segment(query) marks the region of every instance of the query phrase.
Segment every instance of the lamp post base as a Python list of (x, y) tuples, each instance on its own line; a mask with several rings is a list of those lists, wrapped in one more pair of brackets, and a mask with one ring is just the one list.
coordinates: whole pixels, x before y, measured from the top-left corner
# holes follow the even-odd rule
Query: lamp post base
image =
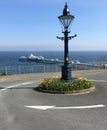
[(71, 66), (62, 66), (62, 76), (61, 80), (64, 80), (68, 82), (71, 82), (72, 79), (71, 74), (71, 68), (72, 70)]

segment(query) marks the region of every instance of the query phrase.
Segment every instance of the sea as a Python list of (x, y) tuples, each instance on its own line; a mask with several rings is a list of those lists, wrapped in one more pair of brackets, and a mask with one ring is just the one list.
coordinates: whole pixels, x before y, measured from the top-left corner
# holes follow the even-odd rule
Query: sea
[[(62, 51), (1, 51), (0, 54), (0, 66), (14, 65), (12, 66), (16, 65), (27, 64), (23, 62), (19, 62), (19, 60), (18, 60), (20, 56), (24, 56), (28, 57), (31, 54), (38, 56), (42, 56), (48, 59), (53, 59), (57, 58), (61, 60), (63, 60), (64, 54), (64, 52)], [(82, 63), (88, 63), (103, 62), (107, 62), (107, 51), (70, 51), (69, 54), (69, 60), (74, 61), (78, 60)], [(30, 61), (28, 64), (32, 64)], [(34, 64), (36, 64), (35, 62)]]
[[(64, 52), (62, 51), (1, 51), (0, 54), (0, 68), (6, 66), (12, 66), (10, 67), (18, 66), (22, 66), (27, 65), (25, 66), (29, 65), (28, 66), (34, 65), (38, 65), (41, 63), (33, 62), (20, 62), (19, 59), (20, 56), (24, 56), (28, 57), (31, 54), (38, 56), (42, 56), (48, 59), (53, 59), (58, 58), (59, 60), (63, 60), (64, 58)], [(78, 60), (79, 62), (84, 63), (106, 63), (107, 61), (107, 51), (70, 51), (69, 54), (69, 59), (70, 61), (74, 61), (74, 62)]]

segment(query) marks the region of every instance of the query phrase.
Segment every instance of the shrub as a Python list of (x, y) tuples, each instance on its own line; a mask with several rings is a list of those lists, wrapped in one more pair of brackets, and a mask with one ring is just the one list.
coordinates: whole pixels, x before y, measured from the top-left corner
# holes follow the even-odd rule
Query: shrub
[(12, 74), (7, 74), (4, 72), (0, 74), (0, 76), (7, 76)]
[(44, 90), (55, 91), (65, 91), (63, 92), (71, 91), (75, 91), (80, 90), (87, 89), (93, 86), (93, 83), (87, 79), (85, 78), (78, 77), (74, 77), (72, 80), (72, 82), (68, 82), (60, 80), (60, 78), (51, 78), (43, 80), (39, 85), (39, 89), (40, 88)]
[(0, 74), (0, 76), (4, 76), (8, 75), (4, 72)]

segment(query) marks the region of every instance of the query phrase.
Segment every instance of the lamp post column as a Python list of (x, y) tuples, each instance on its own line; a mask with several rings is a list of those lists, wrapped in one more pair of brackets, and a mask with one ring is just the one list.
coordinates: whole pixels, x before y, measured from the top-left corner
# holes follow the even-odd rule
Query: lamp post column
[(62, 67), (62, 75), (61, 80), (64, 80), (68, 82), (72, 81), (71, 70), (71, 63), (69, 63), (69, 59), (68, 48), (68, 41), (73, 38), (76, 37), (76, 33), (74, 36), (69, 36), (67, 35), (71, 32), (67, 30), (71, 29), (70, 28), (71, 22), (73, 21), (74, 17), (75, 16), (71, 15), (67, 5), (67, 4), (66, 2), (64, 9), (63, 10), (63, 14), (57, 18), (59, 19), (59, 20), (63, 26), (63, 31), (64, 29), (63, 34), (64, 32), (64, 37), (59, 37), (57, 36), (58, 39), (63, 40), (64, 40), (64, 65)]
[(64, 66), (68, 66), (69, 62), (68, 63), (69, 58), (68, 49), (68, 32), (67, 29), (64, 33)]
[(71, 80), (71, 66), (69, 64), (69, 58), (68, 45), (68, 33), (70, 33), (66, 30), (64, 33), (64, 66), (62, 66), (62, 75), (61, 79), (64, 80), (68, 81), (69, 83)]

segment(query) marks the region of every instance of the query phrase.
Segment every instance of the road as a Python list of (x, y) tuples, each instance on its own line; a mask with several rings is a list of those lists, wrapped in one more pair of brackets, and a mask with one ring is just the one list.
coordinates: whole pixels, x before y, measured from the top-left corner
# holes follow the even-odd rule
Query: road
[[(93, 81), (96, 87), (96, 90), (88, 94), (76, 95), (51, 94), (41, 93), (34, 90), (35, 87), (37, 87), (42, 78), (25, 80), (15, 81), (1, 82), (0, 85), (0, 130), (107, 130), (107, 72), (99, 72), (101, 73), (89, 74), (84, 74), (80, 76), (86, 77)], [(41, 109), (41, 108), (45, 108), (46, 109)], [(99, 106), (102, 105), (102, 107)], [(86, 107), (88, 106), (89, 108)]]

